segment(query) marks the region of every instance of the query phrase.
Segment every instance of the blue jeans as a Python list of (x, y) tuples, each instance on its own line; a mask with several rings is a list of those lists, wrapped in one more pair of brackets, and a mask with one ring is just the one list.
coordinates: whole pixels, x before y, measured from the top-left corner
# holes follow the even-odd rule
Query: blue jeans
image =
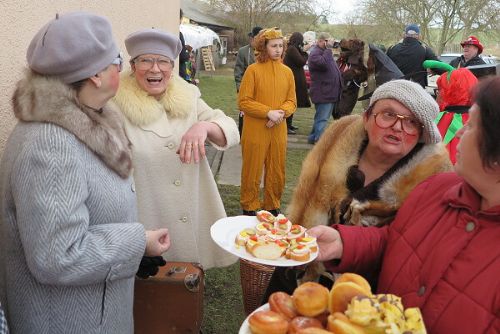
[(334, 103), (319, 103), (315, 105), (316, 112), (315, 113), (313, 126), (310, 134), (308, 137), (308, 141), (311, 143), (316, 143), (319, 139), (323, 132), (332, 113), (333, 109), (335, 105)]

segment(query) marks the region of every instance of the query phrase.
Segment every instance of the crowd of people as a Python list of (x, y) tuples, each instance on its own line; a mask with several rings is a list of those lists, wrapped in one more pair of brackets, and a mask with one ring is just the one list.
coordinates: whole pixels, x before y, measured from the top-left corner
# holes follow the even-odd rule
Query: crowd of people
[[(165, 261), (200, 262), (205, 269), (230, 265), (238, 260), (211, 241), (210, 226), (227, 215), (206, 157), (206, 143), (222, 151), (241, 143), (242, 159), (240, 203), (243, 215), (254, 216), (262, 208), (276, 215), (283, 211), (281, 199), (285, 187), (287, 136), (297, 133), (291, 119), (297, 108), (315, 107), (315, 117), (308, 141), (314, 145), (305, 160), (286, 215), (295, 223), (307, 227), (320, 246), (318, 260), (305, 267), (276, 268), (263, 300), (274, 291), (292, 292), (303, 281), (314, 280), (330, 286), (323, 278), (349, 271), (364, 275), (377, 292), (401, 295), (405, 307), (419, 306), (429, 333), (492, 333), (500, 329), (498, 296), (500, 268), (500, 145), (500, 76), (478, 80), (466, 67), (477, 63), (484, 46), (473, 35), (462, 43), (464, 54), (449, 65), (440, 64), (431, 49), (420, 43), (418, 25), (406, 26), (403, 40), (377, 59), (391, 60), (398, 69), (375, 87), (363, 114), (350, 115), (371, 73), (382, 75), (374, 60), (381, 50), (358, 39), (340, 40), (341, 55), (336, 61), (332, 52), (333, 41), (327, 33), (319, 33), (313, 46), (304, 44), (304, 36), (296, 31), (288, 39), (279, 28), (254, 27), (249, 34), (249, 44), (239, 50), (234, 73), (240, 113), (239, 129), (234, 119), (207, 104), (191, 80), (185, 57), (191, 53), (181, 36), (158, 29), (141, 29), (130, 34), (124, 41), (130, 60), (126, 71), (107, 18), (81, 11), (54, 17), (35, 34), (26, 53), (28, 68), (18, 82), (12, 99), (14, 116), (19, 120), (7, 142), (0, 166), (0, 237), (0, 334), (11, 333), (133, 333), (134, 276), (152, 276)], [(438, 102), (425, 91), (427, 68), (440, 73)], [(304, 68), (308, 63), (312, 85), (307, 87)], [(181, 59), (179, 71), (174, 66), (176, 59)], [(335, 122), (327, 126), (331, 115)]]

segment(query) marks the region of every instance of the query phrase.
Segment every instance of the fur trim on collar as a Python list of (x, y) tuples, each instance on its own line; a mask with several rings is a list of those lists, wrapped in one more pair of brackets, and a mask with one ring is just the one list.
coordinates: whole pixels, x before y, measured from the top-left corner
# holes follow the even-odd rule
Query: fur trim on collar
[(124, 118), (114, 105), (109, 103), (103, 108), (103, 112), (99, 113), (79, 105), (76, 96), (76, 91), (58, 79), (42, 76), (27, 70), (25, 77), (18, 82), (17, 87), (12, 99), (14, 114), (19, 120), (27, 122), (43, 122), (52, 123), (61, 127), (74, 135), (94, 152), (104, 163), (121, 177), (125, 179), (129, 177), (132, 169), (131, 146), (124, 129)]
[(120, 88), (114, 100), (121, 110), (131, 123), (137, 126), (146, 125), (152, 123), (160, 118), (163, 112), (167, 112), (171, 117), (178, 118), (186, 118), (188, 114), (192, 111), (193, 100), (200, 98), (200, 93), (196, 86), (188, 83), (178, 76), (174, 74), (169, 81), (165, 92), (159, 100), (147, 94), (137, 83), (134, 75), (130, 70), (122, 73), (120, 81)]
[(440, 172), (451, 170), (452, 166), (445, 148), (442, 143), (425, 145), (385, 180), (381, 183), (377, 193), (379, 199), (359, 201), (351, 198), (346, 183), (348, 171), (351, 166), (358, 164), (360, 149), (363, 142), (366, 138), (362, 117), (358, 115), (344, 117), (334, 123), (325, 131), (320, 140), (309, 154), (303, 164), (301, 174), (288, 211), (288, 216), (294, 223), (309, 227), (322, 224), (339, 223), (340, 219), (341, 206), (347, 202), (349, 209), (344, 217), (351, 225), (381, 225), (390, 221), (397, 210), (413, 188), (428, 177)]

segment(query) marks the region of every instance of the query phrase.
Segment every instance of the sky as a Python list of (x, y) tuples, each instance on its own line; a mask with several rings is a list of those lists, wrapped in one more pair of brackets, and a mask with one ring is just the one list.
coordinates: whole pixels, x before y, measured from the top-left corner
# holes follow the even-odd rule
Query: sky
[(356, 2), (356, 0), (318, 0), (318, 2), (324, 6), (319, 6), (327, 8), (330, 4), (334, 4), (330, 7), (336, 12), (331, 16), (328, 19), (330, 23), (341, 23), (346, 14), (353, 10)]

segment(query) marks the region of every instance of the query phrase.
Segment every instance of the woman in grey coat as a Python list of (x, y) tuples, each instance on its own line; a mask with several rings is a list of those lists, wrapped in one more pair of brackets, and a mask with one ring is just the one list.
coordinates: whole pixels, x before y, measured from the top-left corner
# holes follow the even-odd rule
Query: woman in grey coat
[(143, 255), (159, 256), (170, 247), (169, 230), (146, 231), (136, 218), (135, 189), (130, 173), (132, 168), (130, 144), (125, 134), (122, 116), (108, 101), (118, 89), (121, 58), (112, 37), (111, 26), (106, 18), (82, 12), (76, 12), (55, 18), (42, 28), (33, 39), (28, 49), (27, 58), (30, 69), (18, 83), (13, 98), (14, 114), (19, 120), (8, 141), (2, 159), (0, 176), (1, 258), (0, 292), (12, 333), (133, 333), (132, 311), (134, 276)]

